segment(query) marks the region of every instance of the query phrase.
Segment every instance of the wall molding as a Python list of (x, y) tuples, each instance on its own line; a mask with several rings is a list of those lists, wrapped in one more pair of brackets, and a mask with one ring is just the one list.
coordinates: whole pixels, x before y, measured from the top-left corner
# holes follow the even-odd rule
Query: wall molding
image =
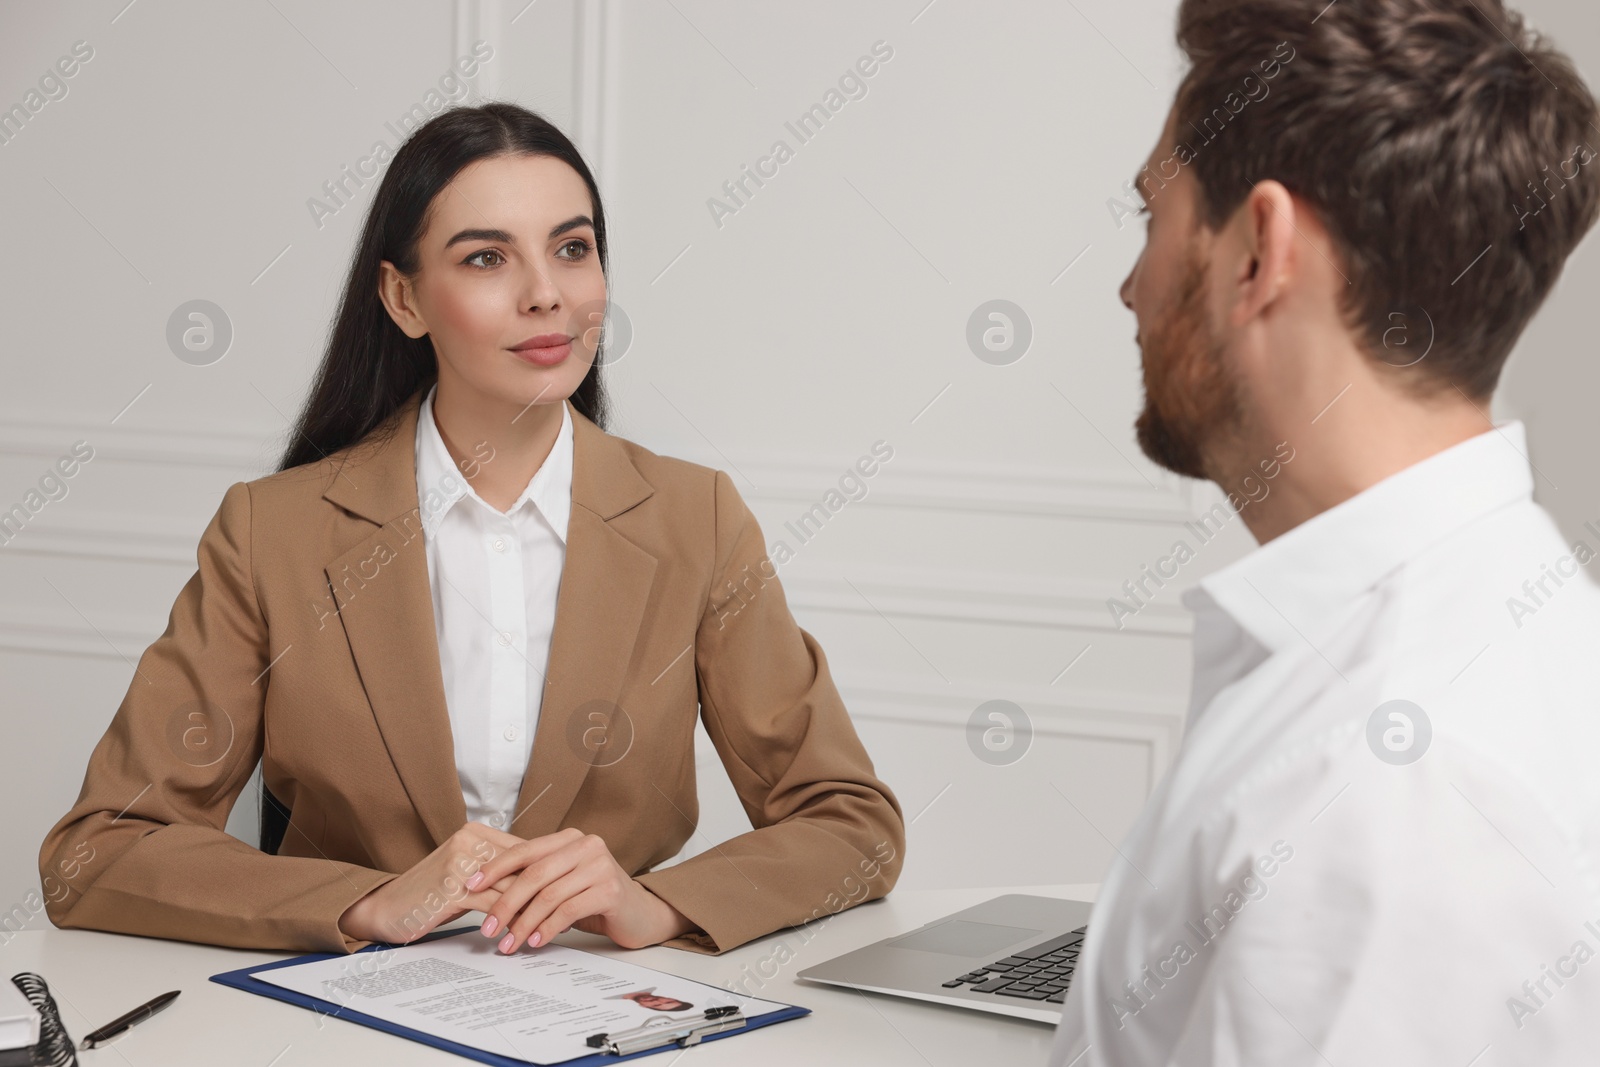
[(1192, 633), (1192, 614), (1180, 604), (1151, 604), (1116, 627), (1106, 603), (1107, 597), (1121, 595), (1120, 590), (1099, 587), (1093, 583), (1040, 578), (999, 572), (864, 565), (843, 571), (779, 574), (789, 604), (805, 612), (814, 611), (871, 615), (881, 611), (884, 615), (938, 622), (1005, 625), (1037, 629), (1130, 633), (1188, 638)]
[(148, 646), (165, 631), (165, 615), (157, 625), (148, 613), (106, 612), (97, 608), (92, 622), (77, 613), (72, 606), (56, 598), (56, 604), (46, 611), (26, 610), (18, 605), (0, 605), (0, 651), (36, 654), (40, 653), (87, 659), (119, 661), (135, 664)]
[[(1025, 517), (1070, 518), (1177, 525), (1196, 516), (1198, 483), (1166, 476), (1151, 484), (1132, 471), (1063, 469), (998, 461), (936, 461), (896, 458), (884, 463), (866, 483), (867, 495), (851, 507), (887, 507)], [(157, 467), (211, 468), (247, 481), (273, 472), (287, 440), (285, 430), (240, 431), (107, 425), (86, 430), (82, 421), (67, 416), (0, 415), (0, 455), (55, 460), (81, 438), (96, 449), (95, 463), (139, 464)], [(851, 462), (773, 452), (742, 453), (731, 475), (746, 499), (818, 503), (851, 468)], [(726, 464), (722, 457), (685, 453), (680, 458), (716, 468)]]
[[(610, 0), (568, 0), (572, 18), (573, 102), (571, 128), (566, 131), (582, 153), (603, 193), (609, 192), (616, 123), (611, 121), (616, 100), (617, 54), (620, 5)], [(483, 39), (498, 56), (506, 55), (512, 31), (511, 22), (533, 4), (528, 0), (454, 0), (454, 49), (447, 61), (468, 53), (476, 40)], [(498, 100), (508, 71), (502, 65), (486, 71), (481, 95)]]
[[(1143, 694), (963, 681), (946, 686), (929, 683), (924, 677), (908, 672), (856, 672), (834, 678), (853, 721), (930, 726), (964, 732), (974, 709), (989, 699), (1007, 699), (1019, 705), (1028, 715), (1034, 735), (1072, 740), (1115, 741), (1142, 746), (1146, 751), (1150, 789), (1161, 779), (1181, 741), (1186, 709), (1177, 702)], [(707, 740), (698, 755), (706, 765), (719, 763), (719, 758)]]
[[(1157, 472), (1158, 478), (1148, 482), (1133, 470), (1052, 467), (991, 460), (925, 460), (898, 456), (884, 463), (866, 483), (867, 495), (860, 503), (928, 510), (957, 510), (1018, 517), (1083, 518), (1105, 521), (1176, 524), (1195, 518), (1198, 483)], [(817, 502), (851, 469), (853, 460), (832, 461), (770, 452), (741, 456), (730, 476), (747, 499)], [(728, 461), (711, 454), (685, 453), (681, 457), (711, 467), (723, 467)]]
[[(489, 45), (497, 57), (503, 55), (505, 21), (501, 16), (501, 6), (497, 0), (455, 0), (453, 12), (453, 32), (452, 51), (443, 60), (448, 66), (461, 56), (471, 54), (473, 45), (480, 39)], [(497, 98), (504, 73), (502, 64), (492, 68), (484, 67), (478, 91), (487, 98)]]
[[(1181, 737), (1185, 708), (1171, 698), (1131, 691), (1114, 691), (966, 679), (942, 686), (915, 672), (852, 671), (834, 678), (854, 720), (963, 729), (976, 706), (991, 699), (1012, 700), (1027, 712), (1035, 735), (1072, 739), (1128, 742), (1146, 747), (1151, 784), (1163, 774)], [(165, 631), (165, 618), (156, 626), (146, 614), (96, 612), (91, 624), (65, 603), (46, 612), (25, 612), (14, 607), (0, 607), (0, 650), (122, 662), (133, 668), (149, 644)]]
[(614, 190), (615, 148), (618, 64), (620, 5), (608, 0), (588, 0), (577, 4), (575, 13), (573, 139), (588, 163), (604, 197)]
[(854, 675), (837, 683), (854, 720), (941, 726), (964, 731), (974, 708), (991, 699), (1007, 699), (1021, 706), (1028, 715), (1035, 735), (1084, 740), (1128, 742), (1146, 747), (1151, 787), (1164, 773), (1180, 740), (1186, 711), (1180, 702), (1130, 691), (1114, 692), (964, 682), (938, 687), (913, 674), (874, 673)]
[[(1088, 582), (991, 571), (864, 564), (847, 569), (808, 567), (778, 572), (787, 600), (798, 613), (882, 614), (898, 618), (971, 625), (1003, 625), (1037, 629), (1122, 633), (1187, 638), (1192, 632), (1192, 615), (1170, 594), (1171, 603), (1154, 603), (1114, 626), (1105, 598), (1122, 595), (1117, 589)], [(185, 522), (167, 517), (43, 512), (43, 525), (25, 527), (0, 553), (66, 560), (96, 560), (194, 568), (202, 523)], [(0, 618), (0, 649), (12, 645)]]
[(0, 543), (0, 558), (13, 554), (67, 560), (102, 560), (151, 565), (197, 565), (197, 547), (207, 521), (204, 517), (193, 522), (143, 515), (71, 512), (54, 513), (63, 506), (59, 502), (50, 505), (39, 518), (21, 529), (9, 542)]
[(92, 463), (109, 462), (179, 467), (202, 467), (228, 471), (246, 479), (272, 472), (287, 442), (288, 430), (230, 431), (106, 424), (86, 426), (86, 420), (61, 415), (41, 416), (10, 412), (0, 415), (0, 456), (54, 459), (69, 451), (73, 442), (83, 440), (96, 450)]

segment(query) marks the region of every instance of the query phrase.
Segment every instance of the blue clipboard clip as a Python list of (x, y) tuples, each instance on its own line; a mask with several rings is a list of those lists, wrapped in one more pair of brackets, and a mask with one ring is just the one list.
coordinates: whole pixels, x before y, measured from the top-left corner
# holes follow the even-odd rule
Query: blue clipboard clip
[(631, 1029), (610, 1033), (604, 1032), (591, 1035), (586, 1042), (588, 1046), (602, 1052), (623, 1056), (672, 1045), (685, 1049), (698, 1044), (706, 1037), (745, 1027), (747, 1019), (735, 1005), (707, 1009), (702, 1013), (690, 1016), (658, 1018)]

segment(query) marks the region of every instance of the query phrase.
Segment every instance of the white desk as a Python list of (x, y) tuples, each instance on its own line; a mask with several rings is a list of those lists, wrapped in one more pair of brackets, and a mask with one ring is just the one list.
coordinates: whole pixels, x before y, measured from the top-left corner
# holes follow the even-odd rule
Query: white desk
[[(763, 986), (745, 985), (753, 994), (812, 1008), (813, 1014), (724, 1040), (640, 1061), (660, 1067), (741, 1063), (773, 1067), (824, 1064), (970, 1065), (976, 1063), (1043, 1064), (1055, 1030), (1046, 1024), (795, 981), (795, 971), (1007, 891), (1092, 901), (1093, 884), (951, 890), (904, 890), (829, 918), (808, 942), (789, 929), (716, 957), (659, 947), (628, 952), (599, 937), (571, 930), (557, 941), (717, 985), (745, 982), (760, 970), (772, 975), (779, 940), (795, 953)], [(299, 1067), (324, 1064), (447, 1065), (473, 1062), (381, 1031), (210, 982), (211, 974), (292, 957), (291, 953), (252, 952), (91, 931), (60, 930), (47, 926), (18, 932), (0, 950), (4, 978), (26, 969), (46, 978), (73, 1041), (147, 999), (173, 988), (184, 992), (173, 1005), (104, 1048), (78, 1053), (82, 1067)], [(473, 924), (467, 915), (449, 927)]]

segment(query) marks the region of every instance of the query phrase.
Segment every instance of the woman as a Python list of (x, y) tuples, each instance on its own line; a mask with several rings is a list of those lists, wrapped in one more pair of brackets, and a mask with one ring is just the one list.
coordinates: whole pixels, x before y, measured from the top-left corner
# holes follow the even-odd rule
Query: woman
[[(725, 473), (656, 454), (607, 433), (598, 316), (606, 297), (606, 233), (596, 182), (570, 140), (536, 114), (496, 102), (436, 116), (399, 149), (374, 196), (325, 357), (278, 474), (229, 487), (198, 548), (198, 570), (178, 595), (166, 632), (144, 653), (124, 701), (91, 757), (79, 800), (45, 837), (40, 858), (51, 920), (58, 924), (259, 949), (352, 951), (374, 941), (406, 942), (471, 910), (487, 912), (482, 931), (508, 953), (576, 926), (631, 948), (664, 942), (711, 953), (887, 893), (898, 876), (905, 842), (902, 812), (860, 745), (816, 641), (793, 622), (752, 515)], [(700, 714), (755, 829), (661, 871), (696, 829), (693, 731)], [(259, 759), (265, 789), (261, 851), (225, 833), (226, 817)]]

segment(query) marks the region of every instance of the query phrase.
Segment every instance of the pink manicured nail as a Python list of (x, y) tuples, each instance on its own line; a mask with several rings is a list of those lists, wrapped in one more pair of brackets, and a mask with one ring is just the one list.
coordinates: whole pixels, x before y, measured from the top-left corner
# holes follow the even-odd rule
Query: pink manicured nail
[(490, 915), (482, 926), (482, 932), (485, 937), (489, 937), (493, 935), (498, 926), (498, 917)]
[(541, 942), (541, 937), (540, 933), (536, 931), (529, 939), (528, 944), (531, 947), (537, 947)]
[(466, 887), (470, 890), (474, 890), (480, 885), (484, 878), (484, 873), (480, 871), (471, 876), (465, 883)]
[(515, 940), (515, 935), (508, 932), (499, 944), (499, 950), (503, 953), (509, 953)]

